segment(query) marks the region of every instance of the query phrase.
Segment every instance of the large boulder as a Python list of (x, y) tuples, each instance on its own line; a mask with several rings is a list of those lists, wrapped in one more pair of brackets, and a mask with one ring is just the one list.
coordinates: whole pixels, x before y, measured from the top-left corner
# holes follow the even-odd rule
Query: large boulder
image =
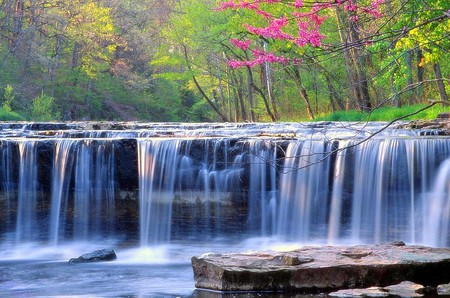
[(115, 251), (110, 249), (101, 249), (103, 250), (98, 250), (90, 253), (84, 254), (77, 258), (73, 258), (69, 260), (69, 264), (90, 263), (97, 262), (112, 261), (117, 259), (117, 257)]
[(277, 252), (224, 254), (210, 254), (192, 258), (192, 263), (196, 288), (224, 291), (283, 291), (311, 293), (336, 291), (341, 289), (364, 288), (378, 286), (384, 287), (406, 281), (410, 281), (428, 286), (434, 286), (450, 282), (450, 249), (441, 249), (418, 246), (406, 246), (401, 242), (392, 244), (343, 247), (307, 247), (284, 253)]

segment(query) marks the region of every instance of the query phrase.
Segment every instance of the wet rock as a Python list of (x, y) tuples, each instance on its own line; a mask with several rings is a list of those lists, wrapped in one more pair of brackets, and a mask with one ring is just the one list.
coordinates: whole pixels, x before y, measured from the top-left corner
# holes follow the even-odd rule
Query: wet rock
[(69, 260), (69, 264), (89, 263), (98, 262), (112, 261), (118, 259), (114, 250), (106, 249), (101, 249), (103, 250), (98, 250), (90, 253), (84, 254), (77, 258), (73, 258)]
[(192, 263), (196, 288), (224, 291), (281, 291), (313, 293), (337, 291), (343, 289), (366, 288), (377, 286), (387, 286), (409, 281), (435, 287), (439, 284), (450, 282), (450, 249), (442, 249), (417, 246), (387, 244), (385, 245), (371, 245), (347, 247), (306, 247), (285, 253), (275, 252), (208, 255), (192, 258)]
[(341, 290), (334, 292), (330, 293), (329, 296), (334, 297), (340, 297), (344, 298), (349, 297), (386, 297), (390, 295), (387, 291), (380, 287), (369, 287), (371, 288), (359, 289), (351, 289)]
[(395, 285), (385, 287), (384, 290), (388, 291), (390, 295), (392, 295), (402, 297), (422, 297), (425, 289), (424, 286), (408, 281), (404, 281), (400, 283)]
[(276, 262), (279, 262), (280, 265), (290, 266), (294, 266), (314, 261), (314, 259), (309, 257), (304, 257), (294, 256), (286, 254), (278, 256), (275, 256), (273, 260)]
[(450, 283), (446, 284), (439, 285), (437, 288), (437, 291), (438, 295), (446, 296), (450, 296)]

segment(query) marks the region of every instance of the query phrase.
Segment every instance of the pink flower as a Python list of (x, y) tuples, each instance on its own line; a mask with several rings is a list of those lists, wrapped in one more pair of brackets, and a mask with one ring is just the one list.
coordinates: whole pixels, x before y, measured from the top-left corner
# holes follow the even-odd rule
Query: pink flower
[(294, 4), (295, 9), (296, 8), (300, 8), (303, 7), (303, 1), (301, 0), (296, 0)]
[(248, 49), (251, 43), (251, 40), (246, 40), (242, 41), (237, 39), (231, 39), (230, 42), (235, 46), (245, 51), (246, 50)]

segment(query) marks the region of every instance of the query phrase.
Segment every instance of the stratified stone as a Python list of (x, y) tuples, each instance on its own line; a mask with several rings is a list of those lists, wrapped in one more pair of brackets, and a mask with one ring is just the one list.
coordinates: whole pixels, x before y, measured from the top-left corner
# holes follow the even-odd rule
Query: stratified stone
[(446, 284), (439, 285), (437, 288), (437, 291), (438, 295), (446, 296), (450, 296), (450, 283)]
[(73, 258), (69, 260), (69, 264), (90, 263), (97, 262), (112, 261), (118, 259), (114, 250), (104, 249), (101, 250), (98, 250), (90, 253), (84, 254), (77, 258)]
[(340, 290), (335, 292), (329, 293), (329, 296), (334, 297), (346, 298), (349, 297), (385, 297), (389, 296), (389, 293), (382, 288), (378, 287), (369, 287), (371, 288), (359, 289), (350, 289)]
[(402, 297), (422, 297), (425, 289), (424, 286), (408, 281), (404, 281), (398, 284), (385, 287), (384, 289), (389, 292), (390, 295)]
[(366, 288), (374, 286), (389, 286), (405, 281), (409, 281), (435, 287), (439, 284), (450, 282), (450, 249), (434, 248), (419, 246), (401, 246), (393, 244), (384, 245), (370, 245), (346, 247), (307, 247), (284, 253), (277, 252), (207, 255), (192, 258), (192, 263), (196, 288), (224, 291), (283, 291), (312, 293), (323, 292), (329, 292), (343, 289)]

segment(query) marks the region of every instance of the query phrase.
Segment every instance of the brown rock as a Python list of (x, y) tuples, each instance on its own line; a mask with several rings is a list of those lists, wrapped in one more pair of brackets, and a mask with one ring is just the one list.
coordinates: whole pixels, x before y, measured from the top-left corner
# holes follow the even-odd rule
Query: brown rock
[(262, 253), (207, 255), (192, 258), (192, 263), (196, 288), (224, 291), (284, 291), (313, 293), (334, 291), (342, 289), (365, 288), (375, 286), (386, 286), (408, 281), (434, 287), (441, 284), (450, 282), (450, 249), (441, 249), (417, 246), (375, 245), (344, 247), (306, 247), (285, 253), (273, 252)]
[(436, 118), (439, 119), (450, 119), (450, 112), (443, 112), (439, 114), (438, 114)]

